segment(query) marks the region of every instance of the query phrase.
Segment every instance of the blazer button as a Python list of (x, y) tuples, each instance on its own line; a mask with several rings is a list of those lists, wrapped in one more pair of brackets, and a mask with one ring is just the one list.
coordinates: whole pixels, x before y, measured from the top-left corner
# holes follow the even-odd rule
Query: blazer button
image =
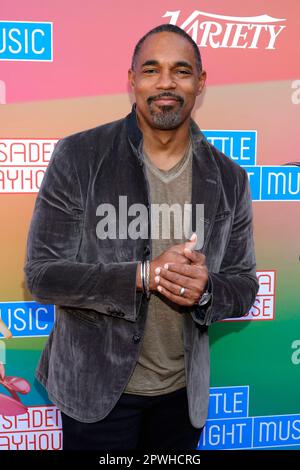
[(132, 340), (135, 344), (139, 343), (140, 339), (141, 339), (140, 335), (133, 335)]

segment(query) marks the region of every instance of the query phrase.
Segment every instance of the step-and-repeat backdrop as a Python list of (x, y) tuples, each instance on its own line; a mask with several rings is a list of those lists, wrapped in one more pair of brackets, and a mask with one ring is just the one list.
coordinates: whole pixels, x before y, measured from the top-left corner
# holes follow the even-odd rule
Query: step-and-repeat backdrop
[(300, 312), (299, 289), (300, 177), (300, 76), (299, 53), (300, 3), (296, 0), (277, 0), (242, 2), (235, 0), (162, 0), (149, 2), (137, 0), (44, 0), (3, 0), (0, 11), (0, 241), (0, 449), (61, 449), (61, 415), (34, 377), (34, 371), (55, 317), (55, 306), (35, 303), (26, 289), (23, 271), (27, 233), (36, 196), (53, 149), (58, 139), (66, 135), (123, 117), (130, 111), (132, 100), (126, 78), (135, 42), (147, 31), (160, 23), (176, 24), (190, 34), (199, 46), (208, 78), (206, 90), (197, 103), (193, 116), (211, 142), (248, 172), (253, 200), (257, 266), (260, 288), (254, 306), (245, 317), (212, 325), (210, 331), (211, 353), (211, 394), (208, 420), (199, 445), (200, 449), (241, 449), (300, 448)]

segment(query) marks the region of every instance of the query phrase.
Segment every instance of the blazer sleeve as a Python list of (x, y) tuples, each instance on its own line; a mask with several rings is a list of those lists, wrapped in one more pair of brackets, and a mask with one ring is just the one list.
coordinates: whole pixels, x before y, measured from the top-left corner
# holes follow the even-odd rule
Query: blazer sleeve
[(243, 181), (241, 193), (237, 204), (231, 233), (228, 245), (218, 273), (209, 273), (210, 288), (212, 293), (212, 298), (208, 307), (202, 307), (197, 306), (191, 313), (192, 317), (198, 324), (207, 326), (214, 322), (228, 318), (244, 316), (249, 311), (255, 300), (259, 288), (259, 284), (256, 275), (256, 263), (253, 236), (253, 225), (252, 202), (250, 192), (250, 187), (247, 173), (243, 169)]
[(28, 236), (26, 263), (24, 268), (27, 286), (35, 301), (43, 303), (51, 303), (68, 307), (92, 309), (101, 313), (119, 317), (132, 322), (136, 321), (137, 311), (136, 274), (138, 262), (105, 263), (85, 263), (76, 261), (80, 247), (84, 218), (84, 210), (81, 189), (74, 159), (74, 150), (69, 137), (58, 142), (53, 153), (42, 182), (36, 202)]

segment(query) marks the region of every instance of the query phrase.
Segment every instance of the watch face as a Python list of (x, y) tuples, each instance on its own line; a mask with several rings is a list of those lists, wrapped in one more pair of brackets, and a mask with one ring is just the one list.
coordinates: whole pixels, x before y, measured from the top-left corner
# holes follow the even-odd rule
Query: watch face
[(209, 302), (209, 301), (211, 297), (211, 293), (207, 292), (205, 292), (200, 299), (198, 303), (198, 305), (202, 306), (203, 305), (204, 305)]

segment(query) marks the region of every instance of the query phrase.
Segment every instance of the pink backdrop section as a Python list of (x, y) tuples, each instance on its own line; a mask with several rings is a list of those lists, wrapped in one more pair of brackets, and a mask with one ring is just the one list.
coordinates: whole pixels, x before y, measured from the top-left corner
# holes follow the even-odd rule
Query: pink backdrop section
[[(0, 79), (7, 83), (7, 103), (38, 100), (54, 99), (124, 93), (127, 89), (126, 71), (129, 67), (133, 48), (138, 39), (147, 31), (158, 24), (170, 22), (170, 18), (162, 18), (167, 11), (181, 11), (177, 23), (180, 27), (195, 10), (216, 15), (239, 17), (251, 17), (266, 15), (283, 20), (269, 24), (285, 26), (276, 39), (274, 50), (266, 49), (270, 38), (269, 33), (262, 29), (256, 49), (240, 48), (213, 48), (209, 46), (201, 48), (204, 65), (209, 71), (208, 85), (294, 79), (299, 71), (298, 61), (290, 58), (298, 56), (300, 17), (294, 14), (297, 0), (276, 0), (243, 2), (235, 0), (226, 0), (226, 2), (213, 2), (206, 0), (172, 0), (149, 1), (131, 0), (98, 1), (92, 0), (53, 0), (49, 1), (29, 0), (22, 2), (18, 0), (11, 0), (1, 4), (0, 20), (21, 21), (49, 21), (54, 23), (53, 42), (54, 62), (0, 62)], [(241, 38), (238, 44), (251, 43), (255, 33), (255, 29), (249, 30), (245, 39)], [(230, 21), (216, 19), (223, 27), (223, 38), (226, 24)], [(200, 22), (215, 20), (199, 15)], [(204, 31), (198, 30), (198, 44)], [(230, 37), (232, 41), (235, 26)], [(214, 41), (221, 40), (215, 36)]]

